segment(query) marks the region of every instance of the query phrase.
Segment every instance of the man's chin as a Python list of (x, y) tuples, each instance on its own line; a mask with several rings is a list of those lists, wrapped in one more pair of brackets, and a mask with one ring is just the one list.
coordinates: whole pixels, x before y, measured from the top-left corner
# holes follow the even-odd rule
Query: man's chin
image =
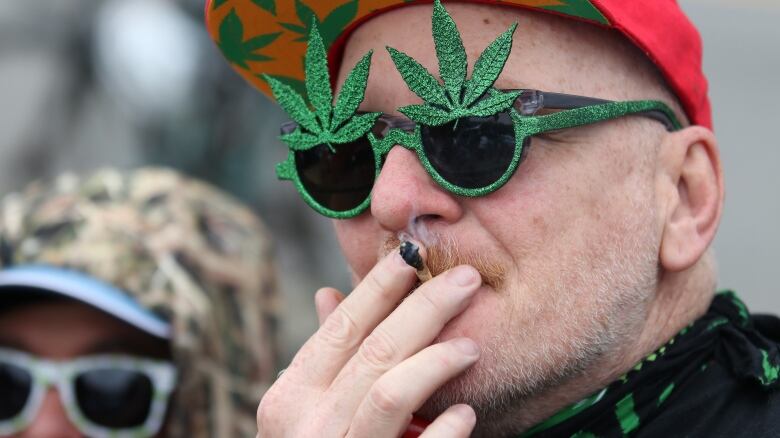
[(468, 369), (466, 372), (448, 382), (431, 395), (427, 401), (421, 406), (417, 413), (421, 417), (431, 421), (437, 417), (452, 405), (463, 403), (475, 407), (475, 399), (479, 397), (472, 386), (474, 375), (474, 371)]
[(432, 395), (419, 411), (426, 418), (434, 418), (454, 404), (465, 403), (475, 408), (479, 405), (488, 405), (494, 402), (491, 392), (500, 391), (501, 382), (505, 382), (506, 378), (495, 363), (507, 358), (497, 358), (495, 352), (502, 338), (498, 333), (505, 333), (506, 328), (494, 310), (507, 307), (504, 298), (488, 286), (482, 286), (465, 310), (446, 324), (434, 343), (442, 342), (461, 337), (469, 337), (481, 347), (481, 356), (477, 363), (453, 379), (449, 381)]
[(447, 409), (455, 404), (466, 404), (472, 407), (476, 413), (477, 423), (471, 437), (491, 437), (516, 435), (531, 426), (536, 420), (529, 421), (528, 413), (535, 411), (528, 409), (536, 397), (562, 383), (560, 377), (551, 375), (542, 375), (530, 376), (526, 379), (518, 379), (518, 376), (505, 375), (508, 370), (494, 362), (490, 367), (484, 362), (474, 366), (447, 383), (438, 390), (421, 406), (416, 415), (428, 421), (433, 421)]
[(478, 368), (471, 368), (446, 384), (434, 393), (421, 407), (415, 414), (431, 422), (447, 409), (456, 404), (467, 404), (474, 409), (480, 422), (493, 418), (497, 420), (503, 417), (516, 406), (522, 403), (523, 398), (517, 398), (510, 395), (511, 391), (496, 385), (495, 377), (489, 375), (491, 371)]

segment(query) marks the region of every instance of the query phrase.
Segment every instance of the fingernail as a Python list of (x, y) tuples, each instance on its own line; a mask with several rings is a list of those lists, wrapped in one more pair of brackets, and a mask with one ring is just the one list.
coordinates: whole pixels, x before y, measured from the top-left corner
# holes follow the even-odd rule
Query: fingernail
[(448, 274), (448, 279), (455, 284), (459, 286), (467, 286), (471, 284), (476, 280), (477, 274), (475, 269), (471, 267), (467, 266), (459, 266), (452, 269)]
[(475, 423), (476, 417), (474, 410), (468, 405), (464, 404), (454, 405), (452, 408), (455, 414), (459, 416), (461, 419), (465, 420), (467, 424)]
[(480, 352), (478, 347), (475, 342), (468, 338), (459, 338), (453, 341), (453, 342), (460, 351), (468, 356), (478, 356)]

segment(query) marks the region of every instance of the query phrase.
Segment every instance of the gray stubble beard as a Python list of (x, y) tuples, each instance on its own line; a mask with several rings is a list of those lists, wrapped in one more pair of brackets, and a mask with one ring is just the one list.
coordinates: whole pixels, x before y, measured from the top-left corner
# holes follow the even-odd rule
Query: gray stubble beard
[[(487, 339), (479, 340), (482, 353), (479, 363), (438, 390), (418, 412), (431, 419), (454, 404), (466, 402), (476, 410), (478, 421), (474, 436), (501, 436), (521, 432), (541, 420), (538, 415), (550, 407), (534, 404), (548, 393), (581, 380), (596, 366), (602, 366), (636, 337), (645, 320), (649, 301), (652, 297), (658, 280), (657, 247), (648, 235), (638, 230), (631, 242), (613, 247), (608, 257), (601, 254), (603, 263), (598, 271), (588, 270), (593, 266), (584, 261), (579, 262), (573, 281), (555, 280), (544, 296), (552, 298), (547, 306), (534, 306), (533, 311), (516, 319), (508, 318), (507, 324)], [(596, 299), (594, 308), (601, 311), (590, 315), (581, 315), (576, 297), (587, 291), (597, 291), (588, 295)], [(551, 325), (549, 315), (557, 320)]]

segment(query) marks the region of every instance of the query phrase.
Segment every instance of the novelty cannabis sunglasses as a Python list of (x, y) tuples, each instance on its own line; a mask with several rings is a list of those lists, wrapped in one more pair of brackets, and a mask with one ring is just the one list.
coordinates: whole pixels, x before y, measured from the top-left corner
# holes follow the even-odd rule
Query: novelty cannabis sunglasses
[(305, 201), (318, 212), (328, 217), (344, 219), (359, 215), (369, 206), (372, 188), (390, 148), (399, 145), (415, 152), (431, 178), (442, 187), (456, 195), (476, 197), (486, 195), (502, 187), (516, 171), (533, 136), (559, 130), (587, 125), (631, 115), (647, 117), (659, 121), (671, 132), (682, 127), (671, 109), (663, 102), (651, 100), (617, 102), (594, 98), (533, 90), (497, 90), (493, 85), (508, 58), (516, 25), (512, 26), (485, 49), (476, 62), (470, 79), (466, 79), (466, 55), (457, 28), (439, 1), (434, 3), (433, 34), (443, 85), (414, 59), (392, 48), (388, 51), (404, 81), (425, 103), (398, 108), (405, 118), (375, 113), (359, 113), (357, 109), (364, 96), (371, 53), (366, 54), (349, 74), (334, 106), (324, 46), (314, 24), (305, 59), (306, 89), (314, 111), (310, 111), (302, 97), (288, 86), (271, 77), (265, 76), (279, 104), (286, 110), (293, 120), (282, 125), (281, 139), (290, 149), (287, 159), (276, 167), (278, 178), (292, 181)]
[[(291, 152), (290, 157), (277, 168), (280, 179), (291, 179), (306, 202), (319, 213), (332, 218), (350, 218), (362, 213), (370, 204), (370, 194), (385, 157), (393, 146), (400, 145), (415, 152), (422, 164), (434, 181), (453, 194), (472, 197), (486, 195), (502, 187), (516, 171), (532, 136), (552, 131), (595, 123), (629, 115), (638, 115), (661, 121), (669, 131), (679, 129), (680, 125), (673, 113), (664, 103), (656, 101), (609, 102), (592, 98), (524, 89), (518, 97), (519, 111), (515, 108), (486, 117), (462, 117), (441, 126), (419, 124), (404, 118), (381, 115), (367, 134), (353, 141), (339, 144), (321, 144), (309, 149)], [(543, 109), (559, 110), (564, 108), (571, 109), (543, 116), (526, 116), (526, 112), (534, 113)], [(296, 122), (288, 122), (281, 127), (283, 135), (299, 129)]]
[(41, 407), (48, 387), (53, 386), (57, 389), (63, 405), (71, 422), (86, 436), (101, 437), (146, 437), (156, 435), (163, 421), (169, 395), (173, 389), (176, 377), (175, 367), (169, 362), (119, 355), (107, 355), (84, 357), (69, 361), (54, 361), (41, 359), (19, 351), (0, 348), (0, 386), (2, 393), (0, 400), (0, 435), (14, 434), (23, 430), (32, 423)]

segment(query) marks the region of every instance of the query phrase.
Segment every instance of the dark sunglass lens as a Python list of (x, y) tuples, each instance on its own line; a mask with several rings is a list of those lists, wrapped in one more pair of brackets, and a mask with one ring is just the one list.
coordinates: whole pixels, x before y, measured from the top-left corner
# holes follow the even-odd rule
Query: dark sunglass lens
[(15, 365), (8, 363), (0, 362), (0, 421), (11, 419), (20, 413), (23, 409), (31, 392), (33, 382), (31, 374), (25, 370)]
[(360, 205), (370, 194), (373, 185), (375, 174), (375, 162), (373, 150), (368, 139), (364, 137), (354, 142), (345, 144), (334, 144), (335, 153), (326, 145), (320, 145), (308, 150), (295, 152), (295, 159), (297, 171), (301, 181), (306, 190), (320, 205), (335, 211), (348, 211)]
[(472, 189), (486, 187), (500, 179), (511, 163), (515, 148), (515, 138), (512, 119), (508, 113), (501, 113), (490, 117), (465, 117), (438, 127), (422, 126), (421, 133), (424, 152), (434, 169), (447, 181), (461, 188)]
[(129, 428), (142, 425), (148, 417), (153, 399), (153, 386), (150, 378), (139, 372), (129, 370), (113, 369), (99, 369), (84, 373), (75, 380), (75, 389), (76, 397), (83, 414), (91, 421), (101, 426), (112, 428)]

